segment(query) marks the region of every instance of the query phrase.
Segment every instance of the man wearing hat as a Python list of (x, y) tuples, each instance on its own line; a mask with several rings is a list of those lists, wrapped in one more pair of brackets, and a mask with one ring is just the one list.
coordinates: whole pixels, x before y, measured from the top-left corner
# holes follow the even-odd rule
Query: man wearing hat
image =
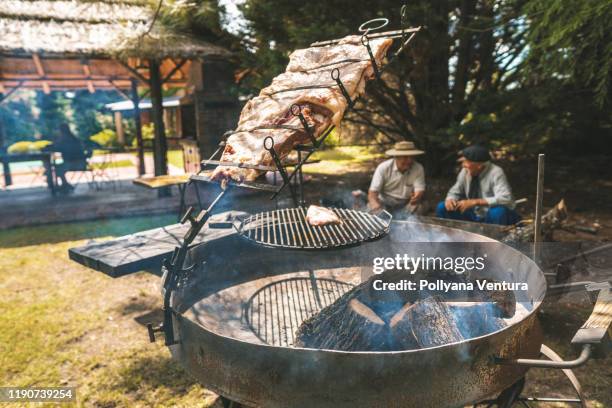
[(383, 162), (377, 167), (372, 179), (368, 194), (368, 206), (370, 210), (375, 211), (382, 209), (394, 212), (401, 211), (409, 213), (415, 213), (420, 211), (425, 188), (425, 175), (423, 166), (414, 160), (414, 156), (423, 155), (424, 151), (416, 149), (414, 143), (409, 141), (402, 141), (395, 144), (393, 148), (385, 153), (391, 158)]
[(462, 168), (455, 183), (449, 191), (444, 202), (440, 202), (436, 209), (436, 215), (441, 218), (445, 218), (505, 225), (511, 225), (516, 223), (521, 219), (514, 210), (514, 201), (511, 189), (504, 172), (500, 167), (490, 162), (490, 155), (488, 149), (480, 145), (474, 145), (463, 150), (461, 159)]

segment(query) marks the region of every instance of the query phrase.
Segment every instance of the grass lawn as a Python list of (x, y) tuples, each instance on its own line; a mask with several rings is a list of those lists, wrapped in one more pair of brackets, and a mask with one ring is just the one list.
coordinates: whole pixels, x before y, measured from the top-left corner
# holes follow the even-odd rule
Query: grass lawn
[(0, 383), (4, 386), (77, 386), (78, 406), (123, 407), (177, 406), (194, 407), (212, 406), (217, 397), (196, 383), (172, 360), (163, 342), (149, 343), (145, 328), (133, 319), (161, 307), (158, 277), (145, 273), (114, 279), (69, 261), (67, 251), (71, 247), (84, 244), (89, 238), (119, 235), (167, 224), (174, 221), (172, 215), (98, 222), (75, 223), (20, 229), (0, 232), (0, 328)]
[(341, 146), (328, 149), (316, 151), (311, 157), (312, 160), (320, 160), (319, 163), (310, 164), (303, 167), (304, 173), (328, 175), (334, 175), (344, 173), (361, 172), (371, 168), (373, 161), (382, 161), (385, 157), (383, 153), (378, 152), (374, 147), (358, 146)]

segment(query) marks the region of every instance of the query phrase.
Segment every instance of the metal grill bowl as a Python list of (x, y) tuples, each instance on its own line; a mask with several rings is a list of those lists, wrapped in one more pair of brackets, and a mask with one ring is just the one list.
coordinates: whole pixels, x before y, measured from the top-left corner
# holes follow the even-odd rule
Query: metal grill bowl
[(392, 216), (388, 212), (384, 211), (377, 215), (355, 210), (334, 208), (330, 209), (343, 221), (338, 225), (311, 226), (306, 219), (306, 210), (302, 207), (297, 207), (264, 212), (253, 215), (245, 219), (238, 228), (238, 232), (245, 238), (258, 244), (269, 247), (277, 248), (318, 250), (358, 245), (362, 243), (379, 239), (388, 233)]
[(294, 347), (290, 345), (295, 324), (317, 308), (312, 279), (316, 280), (322, 307), (351, 285), (358, 284), (364, 272), (372, 271), (372, 256), (388, 256), (411, 252), (412, 243), (435, 242), (479, 242), (488, 246), (493, 241), (485, 237), (450, 228), (399, 221), (394, 222), (387, 235), (366, 245), (318, 252), (299, 250), (263, 250), (235, 234), (192, 248), (188, 261), (195, 266), (188, 283), (174, 293), (173, 306), (177, 312), (175, 326), (178, 343), (169, 347), (173, 356), (196, 378), (208, 388), (234, 401), (253, 407), (331, 408), (365, 406), (408, 407), (456, 407), (482, 400), (507, 388), (525, 375), (526, 367), (495, 364), (492, 357), (513, 358), (538, 358), (542, 336), (535, 316), (545, 294), (546, 283), (543, 273), (534, 262), (512, 248), (499, 244), (489, 262), (485, 277), (495, 280), (508, 280), (513, 273), (515, 280), (529, 282), (529, 293), (515, 293), (517, 299), (529, 305), (529, 312), (511, 325), (493, 333), (451, 344), (423, 349), (388, 352), (352, 352)]

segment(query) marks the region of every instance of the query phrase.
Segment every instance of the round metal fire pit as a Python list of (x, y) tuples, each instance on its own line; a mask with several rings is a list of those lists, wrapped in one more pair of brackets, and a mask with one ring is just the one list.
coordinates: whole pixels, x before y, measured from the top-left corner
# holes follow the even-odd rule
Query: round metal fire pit
[[(356, 247), (315, 252), (295, 250), (279, 251), (250, 244), (236, 234), (193, 248), (189, 256), (196, 267), (190, 278), (174, 296), (174, 309), (180, 312), (175, 323), (178, 344), (169, 347), (174, 357), (204, 385), (227, 398), (249, 406), (268, 407), (379, 407), (457, 407), (495, 395), (522, 378), (527, 369), (519, 366), (497, 365), (493, 357), (518, 358), (537, 358), (542, 340), (535, 314), (545, 295), (546, 285), (543, 273), (528, 257), (509, 247), (482, 236), (450, 228), (399, 221), (392, 223), (390, 233), (377, 241)], [(489, 256), (490, 268), (482, 276), (492, 279), (529, 282), (529, 291), (515, 293), (522, 311), (505, 328), (487, 335), (451, 344), (424, 349), (392, 352), (346, 352), (292, 347), (294, 330), (309, 315), (330, 303), (371, 271), (373, 257), (409, 252), (412, 244), (430, 242), (472, 242), (476, 245), (497, 245)]]

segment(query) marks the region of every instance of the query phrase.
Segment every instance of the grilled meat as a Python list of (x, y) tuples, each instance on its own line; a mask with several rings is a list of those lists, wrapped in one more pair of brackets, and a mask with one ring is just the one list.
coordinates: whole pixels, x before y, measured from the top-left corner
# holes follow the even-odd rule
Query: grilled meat
[(323, 207), (312, 205), (307, 209), (306, 219), (309, 224), (315, 226), (321, 226), (326, 225), (333, 224), (337, 225), (342, 223), (342, 220), (330, 209)]
[[(229, 136), (221, 160), (256, 165), (270, 166), (274, 164), (271, 155), (263, 146), (265, 137), (273, 137), (275, 150), (282, 159), (288, 155), (295, 145), (309, 142), (309, 137), (298, 118), (291, 113), (291, 106), (295, 104), (300, 107), (302, 113), (315, 137), (320, 137), (332, 124), (338, 126), (348, 105), (342, 93), (330, 74), (334, 68), (338, 68), (342, 82), (348, 93), (353, 99), (363, 93), (366, 80), (373, 78), (373, 68), (366, 48), (361, 42), (359, 36), (349, 36), (334, 45), (297, 50), (291, 54), (289, 63), (285, 72), (274, 78), (271, 85), (261, 90), (260, 94), (246, 103), (242, 111), (236, 131)], [(253, 181), (263, 172), (259, 170), (234, 167), (218, 166), (210, 177), (219, 180)], [(392, 39), (376, 39), (369, 42), (375, 59), (379, 65), (392, 42)]]

